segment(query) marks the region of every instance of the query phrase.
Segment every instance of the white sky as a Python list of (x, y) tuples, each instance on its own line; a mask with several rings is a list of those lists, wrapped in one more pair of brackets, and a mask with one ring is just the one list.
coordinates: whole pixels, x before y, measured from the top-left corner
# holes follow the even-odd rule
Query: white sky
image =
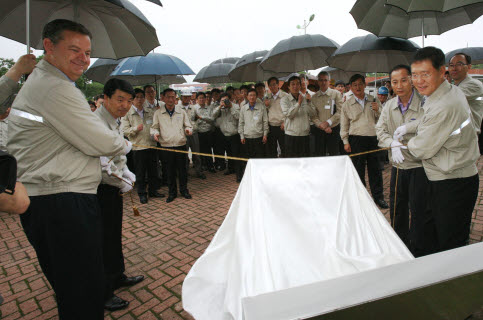
[[(363, 30), (359, 30), (349, 12), (356, 0), (306, 0), (302, 1), (274, 0), (244, 0), (240, 1), (226, 0), (161, 0), (163, 8), (144, 0), (131, 0), (143, 13), (156, 29), (161, 46), (154, 51), (178, 56), (196, 72), (214, 60), (221, 58), (234, 56), (238, 57), (256, 50), (269, 50), (279, 41), (304, 32), (295, 28), (311, 15), (315, 13), (315, 18), (308, 28), (307, 33), (318, 33), (334, 40), (341, 45), (352, 38), (369, 33)], [(483, 19), (481, 16), (475, 23), (457, 28), (438, 36), (428, 36), (425, 40), (425, 46), (431, 45), (441, 48), (444, 52), (463, 47), (483, 47)], [(25, 53), (26, 48), (23, 44), (0, 37), (0, 57), (16, 59)], [(421, 46), (421, 37), (411, 39)], [(35, 51), (36, 56), (42, 51)], [(186, 77), (189, 81), (194, 77)]]

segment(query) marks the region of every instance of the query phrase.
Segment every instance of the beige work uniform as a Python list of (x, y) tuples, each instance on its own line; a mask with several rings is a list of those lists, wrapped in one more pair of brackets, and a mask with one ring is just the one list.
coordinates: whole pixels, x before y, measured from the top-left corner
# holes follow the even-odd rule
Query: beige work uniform
[(117, 134), (107, 129), (98, 117), (92, 113), (84, 96), (63, 73), (45, 60), (41, 60), (30, 75), (28, 80), (23, 86), (13, 104), (9, 118), (8, 137), (8, 151), (18, 160), (18, 178), (25, 186), (30, 196), (46, 195), (67, 192), (96, 194), (98, 185), (101, 181), (100, 156), (111, 156), (122, 154), (125, 148), (125, 140)]
[(328, 88), (326, 92), (319, 91), (312, 96), (311, 103), (316, 112), (314, 116), (311, 119), (314, 124), (318, 127), (323, 122), (327, 121), (332, 128), (340, 124), (340, 116), (342, 105), (342, 96), (339, 91), (329, 88)]
[(165, 108), (160, 108), (154, 113), (153, 124), (150, 131), (151, 135), (159, 134), (159, 142), (162, 147), (177, 147), (186, 145), (187, 140), (185, 133), (185, 129), (193, 130), (193, 128), (186, 112), (178, 106), (175, 106), (173, 115), (171, 117)]
[[(423, 116), (424, 112), (420, 105), (421, 102), (419, 94), (413, 89), (413, 96), (410, 104), (404, 115), (402, 113), (398, 104), (398, 97), (388, 100), (376, 125), (376, 130), (379, 147), (385, 148), (390, 147), (393, 140), (394, 131), (399, 127), (403, 125), (411, 125), (419, 123)], [(403, 163), (396, 165), (402, 169), (410, 169), (423, 166), (421, 160), (417, 159), (406, 149), (401, 149), (404, 159)], [(415, 136), (415, 133), (406, 133), (401, 143), (406, 145), (411, 138)], [(389, 149), (389, 157), (392, 163), (392, 154)]]
[(201, 107), (200, 105), (196, 105), (195, 108), (195, 116), (199, 117), (196, 121), (198, 132), (203, 133), (214, 131), (214, 127), (215, 119), (213, 116), (214, 108), (214, 104), (206, 105), (205, 103), (205, 106)]
[(466, 178), (477, 174), (476, 162), (480, 156), (476, 131), (471, 124), (471, 113), (464, 93), (455, 86), (444, 81), (426, 100), (423, 106), (424, 114), (417, 129), (417, 135), (408, 141), (408, 151), (415, 157), (422, 160), (423, 166), (430, 181), (434, 181), (458, 178)]
[[(125, 168), (127, 160), (126, 156), (122, 154), (109, 159), (110, 161), (110, 166), (111, 174), (109, 174), (104, 170), (102, 170), (102, 179), (101, 183), (110, 185), (122, 189), (124, 184), (123, 181), (119, 179), (123, 177), (124, 168)], [(103, 123), (107, 129), (116, 134), (122, 138), (123, 134), (117, 119), (115, 119), (103, 105), (94, 112), (99, 118)]]
[(305, 96), (299, 105), (297, 98), (296, 100), (292, 95), (293, 94), (289, 94), (281, 99), (281, 105), (282, 111), (285, 117), (285, 134), (292, 136), (308, 136), (310, 132), (310, 117), (315, 116), (315, 110), (311, 104), (307, 102)]
[(478, 134), (481, 132), (481, 126), (483, 115), (483, 85), (481, 81), (474, 79), (468, 74), (457, 86), (460, 90), (461, 89), (466, 97), (468, 103), (472, 114), (472, 123), (474, 127)]
[(232, 102), (230, 108), (225, 108), (217, 107), (214, 111), (213, 116), (218, 119), (220, 119), (220, 129), (224, 136), (228, 137), (233, 135), (238, 134), (238, 128), (240, 113), (240, 109), (239, 105)]
[[(150, 129), (153, 123), (153, 118), (155, 110), (151, 108), (143, 108), (143, 118), (139, 115), (134, 105), (128, 112), (121, 120), (121, 129), (126, 137), (132, 142), (133, 146), (133, 150), (138, 151), (148, 149), (145, 147), (140, 147), (135, 145), (150, 146), (156, 146), (156, 142), (152, 138), (150, 133)], [(143, 123), (143, 129), (140, 131), (138, 131), (138, 126)]]
[(250, 108), (249, 102), (243, 105), (240, 110), (238, 132), (240, 135), (240, 139), (252, 139), (259, 138), (263, 136), (267, 136), (269, 131), (268, 121), (268, 117), (266, 109), (262, 102), (256, 102), (256, 103), (252, 111)]
[[(357, 101), (353, 95), (342, 105), (342, 109), (340, 121), (341, 128), (340, 132), (341, 138), (344, 144), (349, 144), (349, 135), (364, 136), (376, 136), (375, 126), (381, 113), (382, 107), (378, 99), (371, 96), (365, 95), (365, 101), (364, 108)], [(378, 105), (378, 110), (377, 112), (372, 109), (371, 103), (375, 101)]]
[(284, 123), (285, 119), (285, 116), (282, 111), (281, 104), (281, 99), (286, 96), (288, 96), (288, 94), (283, 91), (279, 89), (279, 90), (276, 95), (276, 96), (275, 100), (273, 94), (270, 92), (268, 93), (267, 98), (270, 102), (268, 108), (267, 106), (268, 117), (268, 121), (270, 126), (280, 126)]
[(0, 115), (6, 112), (6, 111), (11, 105), (13, 101), (13, 96), (16, 91), (18, 87), (18, 85), (16, 82), (5, 75), (3, 75), (0, 79)]

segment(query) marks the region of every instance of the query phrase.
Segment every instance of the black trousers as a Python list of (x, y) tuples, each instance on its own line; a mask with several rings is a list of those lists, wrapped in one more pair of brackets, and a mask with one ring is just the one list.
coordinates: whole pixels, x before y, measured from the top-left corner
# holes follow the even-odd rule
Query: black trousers
[[(158, 180), (159, 181), (157, 189), (162, 185), (167, 185), (167, 168), (166, 161), (164, 158), (164, 154), (162, 150), (156, 150), (157, 159), (156, 162), (156, 168)], [(157, 142), (157, 147), (161, 147), (162, 146), (158, 143)], [(159, 175), (159, 166), (162, 172)], [(158, 162), (162, 162), (160, 167)]]
[(125, 270), (124, 258), (122, 250), (122, 231), (123, 209), (123, 202), (122, 197), (119, 192), (119, 188), (105, 184), (100, 184), (97, 191), (97, 196), (100, 208), (102, 220), (103, 244), (103, 253), (104, 269), (106, 284), (105, 296), (106, 300), (112, 297), (115, 289), (119, 283)]
[(478, 196), (479, 180), (478, 174), (470, 177), (429, 182), (432, 211), (436, 233), (437, 252), (448, 250), (467, 245), (469, 240), (470, 229), (472, 213)]
[[(213, 148), (214, 154), (224, 156), (227, 151), (227, 143), (225, 137), (221, 131), (221, 129), (217, 127), (215, 127), (214, 136), (213, 143), (214, 141)], [(221, 167), (222, 171), (226, 168), (226, 164), (225, 159), (216, 157), (218, 158), (215, 158), (215, 166), (217, 167)]]
[(339, 151), (340, 131), (340, 126), (335, 126), (337, 127), (332, 128), (332, 133), (327, 133), (321, 129), (317, 128), (314, 134), (316, 143), (315, 148), (315, 156), (328, 156), (326, 155), (332, 156), (339, 155)]
[[(213, 136), (213, 132), (198, 132), (199, 141), (200, 147), (200, 152), (203, 153), (208, 154), (212, 154)], [(202, 165), (205, 169), (214, 168), (213, 158), (211, 157), (205, 156), (201, 156), (201, 161)]]
[(269, 133), (267, 139), (268, 139), (267, 144), (267, 148), (268, 152), (267, 153), (267, 157), (272, 158), (277, 158), (278, 156), (277, 143), (280, 147), (281, 152), (280, 157), (284, 157), (285, 149), (285, 135), (284, 131), (279, 127), (281, 126), (271, 126), (270, 124), (269, 129)]
[(148, 186), (149, 194), (155, 193), (159, 186), (157, 179), (158, 174), (157, 171), (157, 165), (156, 150), (152, 149), (147, 149), (143, 150), (137, 150), (133, 151), (135, 170), (136, 179), (137, 191), (139, 195), (146, 195), (146, 172), (147, 174)]
[[(366, 186), (365, 180), (366, 162), (367, 166), (369, 179), (369, 183), (372, 195), (374, 199), (383, 199), (383, 186), (382, 173), (380, 169), (378, 152), (368, 154), (354, 157), (351, 157), (353, 163), (364, 186)], [(376, 136), (359, 136), (351, 135), (349, 138), (349, 142), (353, 154), (373, 150), (378, 149), (378, 142)]]
[[(230, 136), (225, 136), (225, 138), (229, 147), (228, 149), (230, 153), (228, 153), (228, 156), (236, 157), (240, 157), (241, 155), (241, 142), (239, 133), (234, 135)], [(242, 165), (243, 165), (242, 161), (234, 160), (229, 160), (228, 162), (228, 166), (230, 170), (233, 170), (236, 174), (237, 179), (241, 179), (242, 175)]]
[(104, 319), (104, 295), (105, 285), (102, 246), (102, 221), (96, 194), (64, 193), (55, 194), (30, 197), (31, 204), (26, 212), (20, 216), (21, 222), (28, 239), (35, 250), (41, 268), (56, 294), (59, 316), (60, 320), (67, 319)]
[[(418, 257), (433, 253), (435, 248), (431, 244), (435, 234), (429, 198), (429, 181), (426, 176), (424, 169), (421, 167), (410, 169), (398, 169), (392, 166), (390, 186), (390, 215), (393, 227), (400, 238), (410, 250), (414, 256)], [(396, 194), (396, 207), (394, 207), (394, 200)], [(397, 178), (397, 192), (396, 189), (396, 176)]]
[[(263, 158), (264, 156), (264, 145), (261, 137), (259, 138), (245, 138), (245, 144), (241, 144), (241, 152), (243, 157), (248, 159), (253, 158)], [(246, 166), (247, 162), (243, 162), (242, 165), (242, 174), (243, 176)]]
[[(186, 153), (181, 153), (169, 151), (163, 151), (167, 166), (168, 178), (168, 183), (169, 195), (177, 196), (177, 184), (176, 180), (178, 176), (179, 184), (179, 190), (181, 193), (188, 192), (187, 185), (187, 173), (186, 162), (188, 157)], [(187, 151), (186, 145), (176, 147), (162, 147), (167, 149)]]
[(308, 157), (310, 154), (310, 140), (309, 136), (292, 136), (285, 133), (285, 156), (289, 158), (298, 157)]
[(309, 156), (314, 157), (318, 155), (316, 155), (318, 140), (318, 132), (319, 130), (314, 123), (310, 125), (309, 142)]

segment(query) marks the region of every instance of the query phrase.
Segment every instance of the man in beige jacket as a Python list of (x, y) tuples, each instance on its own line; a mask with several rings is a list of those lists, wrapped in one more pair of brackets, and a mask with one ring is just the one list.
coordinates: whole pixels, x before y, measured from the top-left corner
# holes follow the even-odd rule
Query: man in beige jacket
[[(376, 126), (377, 137), (379, 141), (379, 147), (393, 147), (389, 152), (389, 157), (393, 165), (391, 173), (390, 188), (390, 214), (393, 228), (401, 239), (416, 257), (432, 253), (435, 248), (427, 247), (427, 239), (434, 231), (428, 206), (429, 188), (428, 180), (422, 166), (422, 162), (409, 153), (407, 149), (403, 149), (403, 144), (407, 144), (408, 140), (414, 137), (416, 129), (424, 113), (420, 105), (420, 96), (412, 86), (410, 66), (405, 65), (396, 65), (390, 73), (391, 84), (396, 96), (392, 99), (388, 100), (383, 110)], [(394, 131), (403, 124), (412, 128), (400, 141), (394, 138)]]
[(285, 138), (284, 127), (285, 117), (281, 108), (281, 99), (288, 94), (279, 89), (279, 80), (275, 77), (270, 77), (267, 82), (270, 91), (266, 99), (263, 101), (267, 109), (268, 115), (269, 130), (267, 143), (268, 147), (268, 152), (267, 157), (274, 158), (278, 158), (278, 147), (280, 147), (280, 157), (285, 157)]
[[(157, 179), (157, 164), (156, 150), (148, 148), (156, 146), (155, 142), (150, 135), (150, 129), (153, 122), (153, 116), (156, 109), (145, 107), (145, 95), (143, 89), (134, 89), (135, 98), (132, 106), (127, 114), (121, 119), (121, 127), (126, 137), (134, 144), (133, 149), (134, 171), (136, 175), (136, 179), (137, 191), (141, 204), (148, 203), (148, 198), (161, 198), (165, 196), (157, 191), (159, 187)], [(149, 192), (146, 191), (146, 174), (148, 187)]]
[(169, 195), (165, 202), (170, 203), (177, 197), (177, 189), (176, 178), (178, 175), (179, 181), (179, 189), (182, 196), (187, 199), (192, 199), (187, 187), (187, 172), (186, 168), (187, 154), (174, 151), (181, 151), (186, 152), (187, 148), (186, 144), (187, 140), (186, 135), (191, 135), (193, 128), (186, 112), (178, 106), (176, 106), (176, 94), (174, 90), (169, 88), (164, 90), (165, 102), (165, 107), (157, 110), (154, 115), (153, 124), (151, 127), (151, 133), (155, 140), (159, 142), (162, 148), (174, 150), (172, 151), (163, 151), (167, 166)]
[(322, 70), (318, 75), (318, 82), (320, 90), (313, 95), (311, 102), (316, 112), (312, 119), (311, 119), (317, 129), (314, 130), (315, 140), (315, 156), (324, 156), (328, 155), (333, 156), (339, 154), (340, 134), (340, 114), (342, 106), (342, 96), (339, 91), (329, 88), (329, 74)]
[(431, 210), (436, 234), (433, 244), (436, 248), (436, 252), (447, 250), (468, 244), (472, 214), (478, 194), (479, 181), (476, 163), (480, 155), (478, 148), (476, 131), (471, 124), (471, 112), (465, 95), (459, 88), (447, 82), (444, 77), (445, 69), (445, 55), (440, 49), (433, 47), (425, 47), (417, 51), (411, 65), (412, 79), (415, 87), (423, 97), (424, 114), (417, 129), (417, 135), (409, 140), (407, 147), (410, 153), (416, 158), (421, 160), (429, 181)]
[(30, 196), (31, 204), (26, 213), (21, 216), (22, 225), (29, 240), (36, 252), (41, 268), (56, 294), (60, 319), (104, 319), (104, 274), (102, 248), (101, 218), (96, 193), (101, 179), (100, 156), (113, 156), (127, 153), (130, 149), (129, 144), (117, 134), (107, 129), (96, 115), (92, 113), (84, 96), (74, 83), (90, 65), (91, 35), (83, 25), (67, 20), (53, 20), (44, 27), (43, 33), (44, 59), (38, 63), (14, 101), (10, 115), (8, 151), (18, 159), (18, 178), (25, 186)]
[[(344, 148), (347, 153), (357, 153), (374, 150), (378, 148), (378, 144), (375, 127), (381, 113), (382, 109), (380, 102), (375, 98), (365, 93), (365, 77), (360, 74), (354, 74), (349, 81), (353, 95), (345, 101), (342, 107), (341, 120), (341, 128), (340, 135), (344, 144)], [(366, 162), (368, 172), (370, 189), (374, 200), (377, 205), (382, 208), (386, 209), (390, 206), (384, 201), (382, 175), (379, 163), (379, 157), (377, 152), (356, 156), (351, 158), (362, 182), (365, 186), (365, 182)]]

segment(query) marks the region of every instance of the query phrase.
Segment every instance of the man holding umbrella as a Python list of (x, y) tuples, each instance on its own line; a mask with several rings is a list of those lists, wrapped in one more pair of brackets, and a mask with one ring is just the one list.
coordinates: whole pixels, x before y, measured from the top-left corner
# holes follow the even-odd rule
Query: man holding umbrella
[[(340, 136), (344, 144), (344, 150), (348, 153), (357, 153), (374, 150), (378, 148), (375, 126), (380, 116), (382, 109), (380, 102), (375, 98), (366, 94), (365, 89), (366, 85), (364, 76), (360, 74), (354, 74), (349, 81), (353, 95), (345, 101), (342, 107)], [(370, 189), (375, 202), (378, 206), (384, 209), (389, 208), (388, 204), (384, 201), (382, 176), (377, 153), (371, 153), (351, 158), (362, 182), (365, 186), (365, 181), (366, 161), (368, 170)]]
[(101, 217), (96, 193), (101, 177), (99, 157), (126, 154), (130, 149), (130, 144), (117, 134), (107, 129), (98, 117), (92, 113), (84, 96), (74, 83), (90, 65), (91, 34), (83, 25), (67, 20), (53, 20), (44, 27), (42, 36), (45, 56), (37, 65), (15, 99), (10, 116), (8, 150), (18, 159), (18, 178), (25, 186), (30, 196), (31, 204), (26, 213), (21, 216), (22, 225), (29, 241), (35, 249), (41, 268), (56, 294), (60, 319), (104, 319), (104, 269), (103, 265)]

